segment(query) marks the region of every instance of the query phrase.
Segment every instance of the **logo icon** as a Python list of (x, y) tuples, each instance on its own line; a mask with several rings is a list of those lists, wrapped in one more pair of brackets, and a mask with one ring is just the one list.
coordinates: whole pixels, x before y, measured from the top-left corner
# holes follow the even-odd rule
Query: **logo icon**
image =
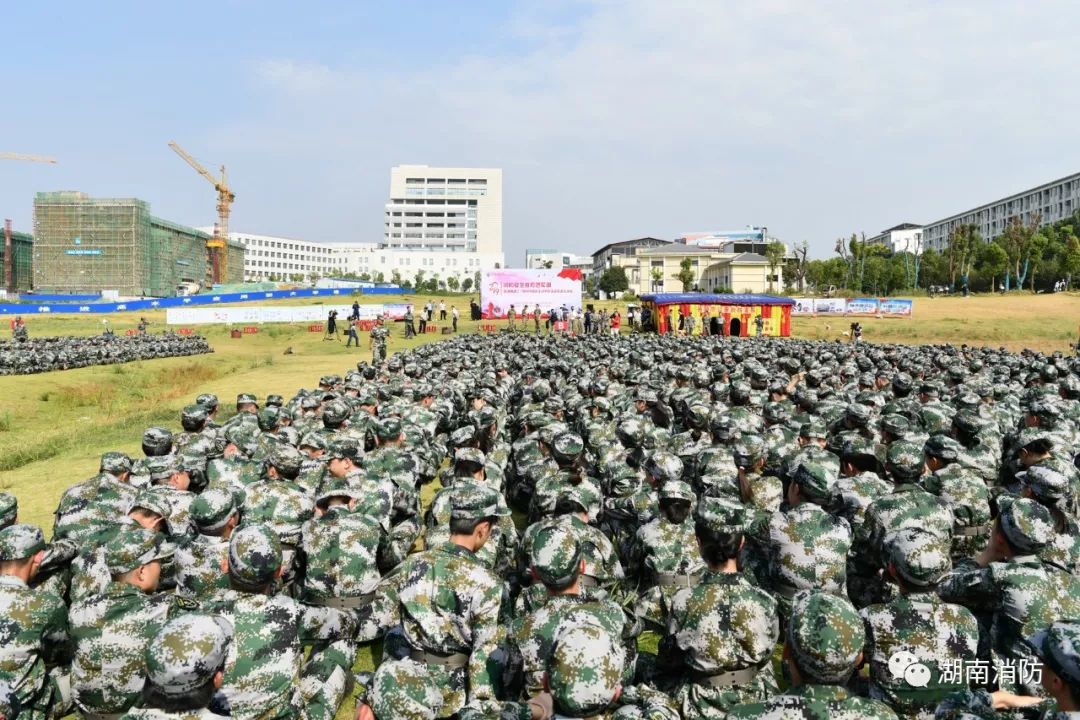
[(901, 650), (894, 653), (888, 660), (888, 669), (896, 680), (903, 680), (912, 687), (919, 688), (927, 687), (931, 679), (931, 669), (919, 661), (919, 658), (909, 651)]

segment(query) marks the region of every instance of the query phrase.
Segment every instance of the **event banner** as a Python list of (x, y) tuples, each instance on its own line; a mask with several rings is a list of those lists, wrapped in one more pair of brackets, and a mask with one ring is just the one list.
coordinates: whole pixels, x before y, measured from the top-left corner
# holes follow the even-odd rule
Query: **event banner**
[(876, 315), (878, 311), (878, 307), (879, 303), (877, 298), (857, 298), (853, 299), (848, 299), (846, 307), (845, 314), (852, 315)]
[(524, 310), (532, 311), (538, 304), (544, 314), (555, 307), (582, 308), (582, 288), (579, 271), (544, 269), (498, 269), (484, 271), (481, 284), (481, 309), (483, 319), (505, 318), (512, 305), (520, 318)]
[[(288, 323), (293, 322), (314, 322), (325, 321), (331, 310), (337, 310), (339, 322), (344, 323), (352, 312), (351, 306), (312, 305), (308, 306), (261, 306), (194, 308), (167, 308), (166, 313), (166, 324), (171, 325), (227, 324), (256, 324), (270, 322)], [(372, 304), (360, 306), (360, 320), (371, 320), (381, 313), (386, 313), (389, 318), (394, 320), (403, 318), (408, 306), (404, 304)]]
[(913, 301), (900, 299), (882, 298), (879, 303), (879, 314), (884, 316), (911, 317), (913, 309)]
[(913, 310), (913, 300), (907, 299), (879, 298), (860, 298), (856, 299), (838, 298), (793, 298), (795, 304), (792, 309), (792, 315), (875, 315), (883, 317), (911, 317)]

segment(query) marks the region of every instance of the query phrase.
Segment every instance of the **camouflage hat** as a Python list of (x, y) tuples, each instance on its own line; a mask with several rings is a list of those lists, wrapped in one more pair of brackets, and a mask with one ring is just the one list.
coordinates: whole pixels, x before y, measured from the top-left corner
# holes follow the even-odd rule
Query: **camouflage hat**
[(42, 530), (36, 526), (27, 524), (12, 524), (0, 530), (0, 561), (11, 561), (24, 560), (47, 548)]
[(867, 425), (871, 417), (870, 408), (860, 403), (851, 403), (845, 407), (845, 417), (850, 423), (859, 427), (863, 427)]
[[(474, 422), (479, 429), (489, 428), (497, 423), (497, 412), (494, 407), (488, 405), (473, 413)], [(562, 409), (560, 404), (559, 408), (555, 409)]]
[(173, 435), (171, 431), (165, 428), (159, 427), (150, 427), (145, 430), (142, 437), (142, 446), (147, 449), (156, 454), (164, 454), (170, 451), (173, 446)]
[(5, 528), (15, 523), (18, 512), (18, 502), (16, 497), (12, 494), (0, 491), (0, 529)]
[(584, 449), (584, 443), (581, 437), (575, 433), (571, 432), (563, 432), (554, 438), (552, 445), (552, 455), (557, 462), (563, 465), (571, 463), (579, 459)]
[(323, 450), (328, 450), (329, 444), (324, 436), (318, 433), (310, 432), (302, 436), (297, 447), (301, 449), (307, 448)]
[(580, 623), (569, 623), (557, 633), (547, 669), (548, 684), (556, 711), (571, 717), (586, 717), (602, 712), (612, 703), (622, 681), (625, 652), (621, 642), (598, 623), (584, 621)]
[(683, 461), (677, 455), (664, 451), (658, 451), (649, 456), (642, 465), (645, 472), (650, 476), (656, 479), (658, 486), (668, 482), (681, 479), (684, 471)]
[(157, 633), (147, 648), (145, 658), (147, 677), (156, 689), (167, 696), (182, 695), (205, 686), (217, 672), (223, 669), (233, 637), (233, 627), (225, 618), (201, 613), (187, 613), (169, 620)]
[(800, 593), (794, 600), (791, 617), (787, 630), (787, 641), (789, 649), (800, 669), (811, 676), (807, 682), (830, 684), (842, 684), (851, 676), (865, 643), (865, 629), (859, 614), (848, 600), (832, 594), (818, 591)]
[(629, 418), (624, 420), (617, 425), (615, 430), (616, 436), (624, 447), (629, 448), (636, 448), (642, 446), (644, 435), (644, 426), (641, 421), (636, 418)]
[(728, 414), (714, 413), (711, 418), (709, 425), (709, 430), (715, 440), (721, 440), (725, 441), (733, 439), (738, 433), (736, 424), (732, 417)]
[(105, 561), (111, 574), (120, 575), (157, 560), (164, 559), (172, 556), (175, 550), (174, 546), (166, 541), (162, 534), (140, 527), (122, 530), (105, 544)]
[(259, 429), (265, 432), (274, 430), (280, 424), (280, 411), (278, 407), (268, 406), (259, 410), (256, 416)]
[(406, 659), (381, 663), (374, 675), (369, 696), (371, 709), (377, 720), (436, 720), (443, 706), (443, 695), (426, 665)]
[(132, 468), (132, 460), (127, 454), (117, 451), (110, 451), (105, 453), (101, 457), (100, 468), (100, 472), (117, 476), (126, 472), (130, 472)]
[(582, 556), (580, 545), (576, 534), (569, 525), (560, 522), (547, 525), (539, 530), (534, 537), (531, 555), (531, 567), (546, 586), (563, 587), (569, 584), (577, 574)]
[(976, 413), (971, 411), (959, 411), (953, 418), (953, 425), (959, 433), (969, 436), (975, 435), (982, 429), (983, 424)]
[(928, 457), (936, 458), (946, 463), (956, 462), (959, 458), (961, 452), (961, 448), (957, 441), (947, 436), (938, 434), (931, 437), (927, 440), (924, 446), (924, 454)]
[(323, 508), (327, 505), (330, 499), (335, 498), (362, 499), (363, 493), (350, 483), (343, 479), (334, 478), (329, 480), (317, 496), (315, 500), (316, 506)]
[(765, 443), (761, 436), (754, 434), (747, 434), (742, 436), (735, 444), (733, 448), (733, 454), (736, 466), (745, 468), (751, 466), (763, 457), (764, 457), (766, 449)]
[(242, 405), (249, 404), (258, 405), (257, 399), (255, 395), (248, 393), (241, 393), (237, 395), (236, 402), (236, 406), (239, 407)]
[(1034, 500), (1019, 498), (1008, 503), (1001, 509), (997, 522), (999, 528), (1012, 545), (1022, 553), (1036, 553), (1048, 544), (1054, 537), (1054, 523), (1049, 510)]
[(389, 441), (393, 441), (399, 438), (402, 432), (402, 423), (400, 418), (391, 416), (379, 420), (375, 425), (375, 433), (379, 440), (384, 442)]
[(681, 480), (670, 480), (661, 484), (658, 490), (658, 497), (660, 500), (667, 499), (678, 499), (687, 500), (693, 503), (696, 499), (696, 495), (688, 483)]
[(837, 479), (834, 473), (824, 465), (819, 463), (809, 462), (800, 464), (793, 474), (792, 482), (798, 485), (802, 496), (812, 502), (824, 503), (832, 499), (837, 483)]
[(196, 399), (195, 403), (206, 408), (209, 412), (213, 412), (219, 405), (219, 399), (215, 394), (209, 393), (205, 393), (199, 395)]
[(902, 441), (891, 444), (887, 452), (887, 469), (894, 480), (903, 482), (916, 480), (923, 474), (924, 464), (923, 448), (916, 443)]
[(357, 440), (351, 437), (341, 437), (333, 439), (329, 444), (328, 451), (329, 458), (334, 459), (349, 459), (357, 463), (363, 456), (363, 450)]
[(248, 587), (263, 587), (272, 580), (282, 564), (282, 549), (278, 534), (265, 525), (252, 525), (241, 528), (232, 534), (229, 545), (228, 560), (230, 576)]
[(248, 455), (254, 453), (257, 448), (257, 433), (250, 423), (240, 423), (227, 429), (225, 435), (228, 442), (235, 445), (243, 452)]
[(454, 462), (455, 466), (459, 465), (472, 466), (476, 468), (481, 468), (485, 466), (486, 462), (485, 454), (480, 449), (469, 447), (460, 447), (455, 451), (454, 458)]
[(184, 407), (181, 412), (181, 424), (187, 429), (189, 428), (196, 429), (200, 428), (209, 418), (209, 412), (205, 406), (198, 404), (192, 404)]
[(321, 400), (315, 394), (308, 394), (301, 398), (300, 403), (301, 409), (305, 411), (318, 409), (321, 405)]
[(342, 402), (338, 400), (333, 400), (323, 405), (322, 419), (324, 426), (334, 428), (343, 424), (350, 414), (347, 406)]
[(175, 474), (179, 471), (179, 464), (177, 456), (173, 455), (164, 455), (166, 456), (148, 457), (144, 462), (144, 467), (149, 477), (151, 483), (158, 483), (169, 480)]
[(280, 475), (287, 479), (292, 480), (298, 476), (304, 459), (298, 449), (282, 443), (274, 443), (269, 451), (266, 462), (277, 470)]
[(1070, 485), (1069, 480), (1064, 474), (1044, 465), (1035, 465), (1030, 467), (1025, 471), (1016, 474), (1016, 478), (1023, 486), (1029, 488), (1033, 496), (1038, 499), (1049, 502), (1053, 504), (1068, 497), (1070, 493)]
[(819, 419), (815, 419), (803, 423), (800, 427), (799, 433), (801, 437), (805, 437), (809, 439), (828, 439), (828, 431), (825, 422)]
[(500, 493), (492, 488), (469, 483), (455, 484), (451, 490), (451, 518), (469, 521), (474, 521), (492, 517), (505, 516), (510, 514)]
[(1027, 643), (1038, 657), (1050, 670), (1063, 679), (1071, 688), (1080, 685), (1080, 620), (1056, 622), (1029, 637)]
[(167, 520), (171, 515), (171, 503), (165, 494), (148, 489), (139, 492), (134, 499), (129, 507), (128, 513), (137, 508), (144, 510), (157, 515)]
[(699, 500), (695, 513), (695, 520), (708, 527), (711, 532), (731, 534), (745, 532), (749, 520), (747, 508), (738, 501), (724, 497), (704, 496)]
[(190, 515), (201, 533), (209, 533), (221, 530), (238, 510), (236, 500), (232, 492), (222, 487), (210, 487), (198, 495), (192, 502), (190, 508)]
[(880, 425), (882, 430), (890, 433), (896, 436), (902, 435), (910, 431), (911, 425), (907, 417), (897, 413), (894, 413), (883, 416)]
[(277, 394), (271, 394), (267, 396), (265, 403), (267, 406), (282, 407), (284, 404), (284, 399), (281, 395)]
[(884, 554), (906, 584), (917, 588), (935, 587), (952, 568), (949, 539), (920, 527), (905, 527), (887, 534), (883, 542)]

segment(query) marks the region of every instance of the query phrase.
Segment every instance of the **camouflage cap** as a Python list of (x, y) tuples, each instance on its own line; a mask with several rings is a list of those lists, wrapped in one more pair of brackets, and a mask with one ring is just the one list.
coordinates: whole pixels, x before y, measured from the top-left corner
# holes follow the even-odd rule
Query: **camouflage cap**
[(322, 450), (328, 450), (329, 444), (323, 435), (315, 432), (309, 432), (302, 436), (299, 442), (298, 447), (302, 449), (306, 448)]
[(186, 428), (198, 428), (209, 419), (209, 412), (205, 406), (198, 404), (192, 404), (184, 407), (181, 412), (181, 423)]
[(347, 406), (342, 402), (338, 400), (333, 400), (323, 405), (322, 419), (324, 426), (333, 428), (343, 424), (350, 414)]
[(927, 440), (924, 446), (924, 454), (928, 457), (936, 458), (946, 463), (956, 462), (959, 458), (961, 451), (961, 447), (957, 441), (945, 435), (938, 434), (931, 437)]
[(469, 521), (474, 521), (492, 517), (505, 516), (510, 514), (500, 493), (493, 488), (469, 483), (455, 484), (451, 490), (451, 518)]
[(870, 408), (863, 404), (859, 403), (851, 403), (845, 407), (845, 418), (852, 424), (863, 428), (869, 421), (871, 416)]
[(642, 465), (645, 472), (656, 480), (659, 485), (672, 481), (681, 479), (684, 471), (684, 463), (677, 455), (664, 451), (658, 451), (649, 456)]
[(1056, 622), (1029, 637), (1026, 642), (1047, 667), (1073, 687), (1080, 685), (1080, 620)]
[(466, 466), (471, 466), (478, 469), (484, 467), (486, 463), (486, 458), (484, 453), (480, 449), (469, 447), (460, 447), (455, 451), (454, 458), (454, 462), (455, 466), (459, 465)]
[(802, 496), (812, 502), (823, 503), (832, 499), (836, 488), (837, 480), (836, 475), (827, 467), (821, 463), (808, 462), (799, 464), (792, 476), (792, 482), (798, 485)]
[(554, 438), (552, 444), (552, 454), (555, 460), (561, 464), (566, 464), (574, 462), (580, 458), (584, 450), (584, 443), (582, 439), (578, 434), (571, 432), (563, 432)]
[(695, 520), (709, 528), (710, 532), (731, 534), (745, 532), (749, 518), (747, 509), (742, 503), (726, 497), (702, 496), (695, 510)]
[(612, 703), (622, 681), (625, 652), (621, 642), (598, 623), (584, 621), (580, 623), (568, 623), (557, 632), (547, 669), (548, 684), (557, 712), (572, 717), (587, 717), (603, 711)]
[(278, 407), (268, 406), (259, 410), (256, 416), (258, 427), (265, 432), (274, 430), (280, 424), (280, 411)]
[(206, 408), (209, 412), (213, 412), (219, 405), (219, 399), (215, 394), (209, 393), (205, 393), (199, 395), (196, 399), (195, 403)]
[(576, 534), (569, 525), (560, 522), (546, 525), (539, 530), (534, 537), (531, 554), (532, 568), (541, 581), (548, 586), (563, 587), (569, 584), (577, 574), (582, 556), (580, 545)]
[(841, 684), (851, 676), (865, 643), (865, 629), (859, 614), (848, 600), (832, 594), (817, 591), (800, 593), (796, 596), (787, 630), (787, 641), (789, 649), (800, 669), (811, 676), (807, 681), (828, 684)]
[(173, 455), (164, 455), (166, 456), (148, 457), (144, 462), (144, 467), (152, 483), (158, 483), (169, 480), (175, 474), (179, 471), (179, 462), (177, 456)]
[(940, 535), (920, 527), (905, 527), (886, 535), (883, 542), (884, 554), (904, 582), (917, 588), (935, 587), (952, 568), (949, 539)]
[(736, 436), (737, 432), (736, 424), (733, 419), (729, 414), (716, 413), (710, 418), (709, 429), (715, 440), (731, 440)]
[(243, 405), (249, 404), (258, 405), (257, 399), (254, 394), (246, 393), (241, 393), (237, 395), (236, 401), (236, 405), (238, 408)]
[(911, 425), (909, 420), (904, 416), (897, 413), (893, 413), (883, 416), (880, 425), (882, 430), (890, 433), (893, 435), (902, 435), (910, 431)]
[[(474, 422), (479, 429), (489, 428), (497, 423), (497, 412), (493, 406), (486, 405), (473, 413)], [(555, 409), (561, 409), (561, 405), (560, 407)]]
[(158, 427), (150, 427), (145, 430), (142, 436), (142, 445), (143, 447), (159, 454), (166, 453), (170, 451), (173, 445), (173, 435), (171, 431), (166, 428)]
[(0, 491), (0, 529), (5, 528), (15, 523), (18, 512), (18, 502), (16, 496), (9, 493)]
[(351, 437), (338, 437), (329, 442), (328, 455), (331, 459), (349, 459), (357, 463), (363, 456), (363, 450), (357, 440)]
[(799, 433), (801, 437), (805, 437), (809, 439), (828, 439), (828, 431), (825, 422), (819, 419), (814, 419), (803, 423), (800, 427)]
[(381, 663), (375, 672), (370, 693), (370, 706), (377, 720), (436, 720), (443, 706), (443, 695), (427, 667), (410, 659)]
[(277, 394), (271, 394), (267, 396), (265, 403), (267, 406), (282, 407), (284, 404), (284, 399), (281, 395)]
[(169, 518), (171, 514), (171, 504), (165, 494), (148, 489), (139, 492), (134, 499), (129, 507), (129, 513), (137, 508), (144, 510), (157, 515), (165, 519)]
[(174, 546), (166, 541), (162, 534), (140, 527), (123, 529), (105, 544), (105, 561), (110, 573), (114, 575), (120, 575), (157, 560), (171, 557), (175, 550)]
[(690, 485), (686, 482), (681, 480), (670, 480), (661, 484), (658, 491), (658, 498), (662, 500), (665, 499), (678, 499), (687, 500), (692, 503), (696, 500), (696, 496)]
[(101, 457), (100, 467), (100, 472), (118, 476), (124, 473), (132, 471), (132, 459), (127, 454), (117, 451), (110, 451), (105, 453)]
[(631, 448), (636, 448), (642, 446), (644, 435), (644, 426), (641, 421), (636, 418), (629, 418), (624, 420), (617, 425), (615, 430), (616, 436), (624, 447)]
[(1017, 498), (1008, 503), (1001, 509), (997, 522), (1002, 533), (1017, 550), (1024, 553), (1036, 553), (1048, 544), (1054, 537), (1054, 528), (1053, 519), (1048, 509), (1037, 502), (1026, 498)]
[(229, 443), (234, 445), (247, 455), (251, 455), (257, 449), (257, 432), (250, 423), (241, 423), (229, 428), (225, 433), (226, 438)]
[(289, 480), (295, 479), (299, 474), (304, 459), (298, 449), (282, 443), (274, 443), (269, 450), (266, 461), (268, 465), (274, 467), (280, 475)]
[(145, 657), (147, 677), (156, 689), (166, 695), (181, 695), (205, 686), (217, 672), (223, 669), (233, 637), (233, 626), (224, 617), (197, 613), (187, 613), (169, 620), (157, 633), (147, 648)]
[(234, 578), (244, 585), (250, 587), (263, 587), (272, 580), (282, 564), (282, 549), (278, 534), (265, 525), (252, 525), (241, 528), (233, 533), (230, 539), (228, 559), (230, 577)]
[(765, 455), (766, 447), (764, 440), (761, 436), (754, 434), (745, 434), (734, 444), (733, 451), (734, 458), (737, 466), (742, 467), (748, 467), (756, 462)]
[(1042, 464), (1029, 467), (1026, 471), (1017, 473), (1016, 478), (1023, 486), (1029, 488), (1034, 497), (1053, 504), (1070, 496), (1070, 482), (1066, 475)]
[(924, 463), (923, 448), (919, 444), (906, 441), (892, 443), (887, 452), (887, 468), (890, 474), (895, 480), (903, 482), (912, 481), (920, 477), (923, 473)]
[(381, 418), (375, 425), (375, 433), (379, 440), (384, 442), (389, 441), (393, 441), (399, 438), (402, 432), (402, 423), (400, 417), (390, 416), (392, 417)]
[(318, 507), (325, 508), (331, 498), (362, 499), (363, 494), (360, 490), (344, 479), (333, 478), (328, 481), (316, 497), (315, 502)]
[(0, 561), (11, 561), (24, 560), (47, 548), (42, 530), (36, 526), (27, 524), (12, 524), (0, 530)]
[(192, 502), (190, 508), (190, 515), (201, 533), (209, 533), (221, 530), (238, 510), (236, 500), (232, 492), (222, 487), (210, 487), (199, 494)]

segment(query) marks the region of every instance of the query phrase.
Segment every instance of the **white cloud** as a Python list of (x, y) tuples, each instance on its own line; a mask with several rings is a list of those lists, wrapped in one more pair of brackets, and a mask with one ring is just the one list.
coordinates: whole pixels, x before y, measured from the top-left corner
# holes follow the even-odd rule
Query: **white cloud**
[[(1076, 115), (1073, 24), (1080, 10), (1063, 2), (882, 3), (776, 0), (755, 3), (632, 0), (594, 3), (571, 24), (563, 2), (549, 16), (544, 5), (530, 5), (507, 29), (531, 49), (516, 56), (474, 54), (406, 72), (328, 66), (296, 59), (266, 59), (255, 71), (267, 107), (229, 132), (253, 150), (317, 166), (320, 172), (274, 178), (306, 201), (317, 195), (353, 198), (303, 221), (319, 236), (378, 238), (389, 165), (408, 162), (504, 166), (506, 249), (514, 263), (525, 246), (558, 246), (585, 251), (624, 237), (765, 223), (787, 241), (809, 239), (820, 254), (827, 254), (835, 237), (859, 230), (872, 232), (904, 220), (925, 221), (1078, 168), (1068, 164), (1078, 149), (1070, 119)], [(280, 203), (247, 211), (268, 216), (267, 224), (290, 221)]]

